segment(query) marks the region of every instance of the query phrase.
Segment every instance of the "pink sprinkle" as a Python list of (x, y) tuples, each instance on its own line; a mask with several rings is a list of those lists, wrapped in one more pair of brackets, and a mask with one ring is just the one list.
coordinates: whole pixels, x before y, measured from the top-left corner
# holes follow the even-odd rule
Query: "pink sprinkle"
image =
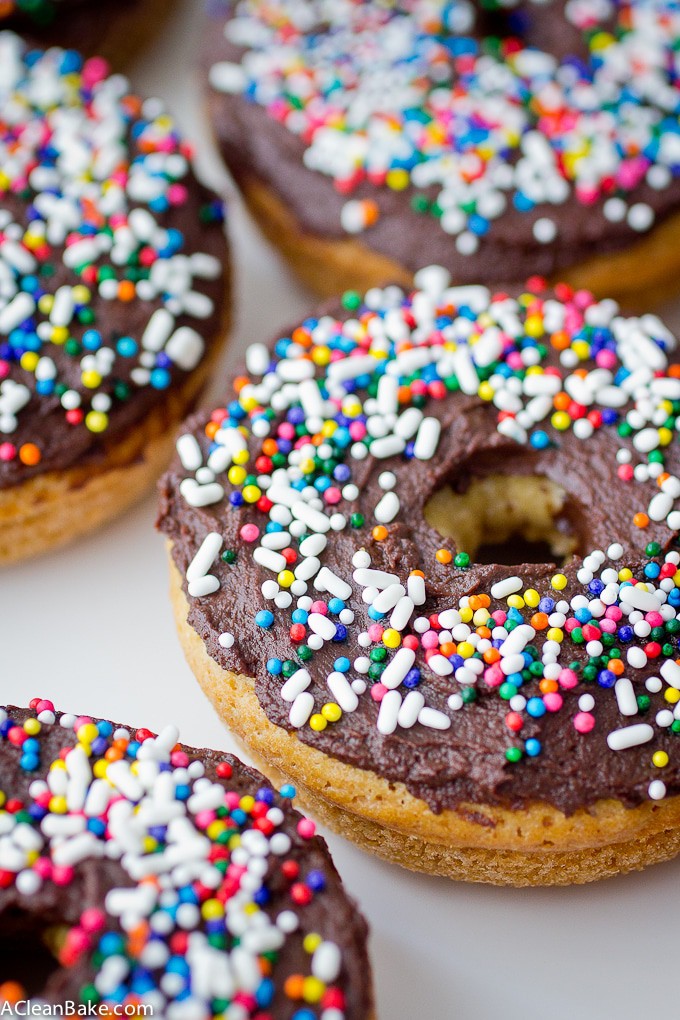
[(35, 860), (33, 864), (33, 869), (45, 880), (49, 879), (52, 873), (52, 864), (50, 860), (44, 857), (42, 857)]
[(336, 487), (331, 486), (323, 492), (323, 497), (326, 502), (332, 505), (336, 504), (342, 499), (342, 492)]
[(553, 692), (544, 694), (543, 701), (546, 707), (549, 712), (557, 712), (563, 706), (563, 698), (559, 693)]
[(610, 370), (613, 370), (616, 366), (617, 361), (615, 353), (613, 351), (605, 350), (601, 350), (596, 355), (595, 360), (598, 367)]
[(382, 683), (378, 682), (371, 687), (370, 692), (371, 696), (375, 702), (380, 702), (383, 698), (388, 690)]
[(663, 625), (663, 617), (657, 612), (653, 611), (646, 614), (645, 618), (647, 623), (649, 623), (651, 627), (659, 627)]
[(87, 932), (95, 932), (104, 927), (105, 921), (105, 914), (100, 910), (96, 908), (87, 908), (82, 914), (80, 920), (81, 927)]
[(353, 421), (349, 428), (349, 434), (356, 443), (363, 439), (366, 434), (366, 427), (363, 422), (357, 421)]
[(171, 753), (171, 764), (175, 767), (184, 768), (189, 765), (189, 757), (184, 751), (178, 750)]
[(328, 608), (326, 603), (322, 600), (318, 600), (313, 602), (309, 612), (319, 614), (324, 615), (324, 616), (328, 614)]
[(260, 530), (257, 525), (250, 523), (242, 526), (239, 533), (242, 539), (247, 542), (252, 542), (256, 541), (260, 534)]
[(584, 734), (589, 732), (595, 727), (595, 718), (590, 712), (580, 712), (574, 717), (573, 724), (577, 732)]
[(234, 791), (227, 791), (225, 797), (225, 803), (229, 810), (233, 810), (238, 807), (240, 802), (240, 798), (238, 794)]
[(294, 426), (290, 423), (283, 422), (279, 426), (277, 431), (279, 436), (284, 439), (292, 441), (295, 437), (295, 430)]
[(486, 670), (484, 674), (484, 680), (488, 687), (498, 687), (505, 681), (505, 677), (498, 663), (495, 663)]
[(316, 825), (310, 818), (302, 818), (298, 823), (297, 828), (298, 834), (304, 839), (309, 839), (313, 838), (316, 832)]
[(47, 699), (42, 699), (37, 702), (35, 708), (35, 712), (40, 713), (46, 711), (55, 712), (55, 707), (52, 701)]
[(493, 619), (497, 626), (503, 626), (507, 619), (507, 613), (502, 610), (496, 610), (491, 615)]
[(216, 818), (215, 812), (211, 810), (205, 810), (197, 813), (195, 817), (197, 826), (202, 829), (206, 829)]
[(176, 183), (171, 185), (167, 190), (167, 197), (170, 204), (175, 206), (184, 204), (187, 199), (187, 190), (185, 186)]
[(104, 79), (109, 74), (109, 66), (106, 60), (100, 57), (92, 57), (85, 62), (82, 71), (83, 82), (90, 87)]
[(381, 641), (384, 629), (379, 623), (375, 623), (370, 625), (367, 632), (371, 641), (376, 642)]
[(67, 866), (62, 866), (54, 865), (52, 869), (52, 880), (56, 886), (65, 886), (71, 883), (74, 877), (74, 868)]
[(616, 622), (622, 618), (622, 610), (617, 606), (612, 605), (608, 607), (605, 613), (605, 617)]
[(9, 363), (4, 360), (0, 360), (0, 379), (4, 379), (8, 376), (10, 369)]
[(421, 639), (421, 643), (424, 648), (429, 649), (437, 648), (439, 645), (439, 635), (433, 630), (429, 630), (422, 635)]
[(563, 689), (571, 689), (578, 685), (578, 678), (575, 672), (568, 668), (564, 668), (560, 673), (558, 677), (558, 682)]

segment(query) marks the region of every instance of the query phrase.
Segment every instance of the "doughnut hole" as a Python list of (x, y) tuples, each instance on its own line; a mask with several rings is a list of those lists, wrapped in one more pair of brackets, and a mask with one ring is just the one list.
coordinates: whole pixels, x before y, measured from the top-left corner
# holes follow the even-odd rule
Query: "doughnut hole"
[(16, 982), (24, 988), (27, 998), (43, 996), (51, 978), (62, 968), (57, 957), (65, 936), (67, 929), (56, 925), (46, 929), (39, 916), (34, 916), (19, 910), (3, 912), (0, 936), (0, 986), (5, 982)]
[(497, 474), (471, 480), (464, 491), (457, 491), (449, 484), (433, 494), (424, 507), (424, 518), (442, 537), (454, 540), (457, 549), (468, 553), (475, 562), (514, 565), (524, 563), (561, 563), (579, 551), (579, 542), (566, 513), (567, 493), (560, 485), (543, 476), (507, 475)]

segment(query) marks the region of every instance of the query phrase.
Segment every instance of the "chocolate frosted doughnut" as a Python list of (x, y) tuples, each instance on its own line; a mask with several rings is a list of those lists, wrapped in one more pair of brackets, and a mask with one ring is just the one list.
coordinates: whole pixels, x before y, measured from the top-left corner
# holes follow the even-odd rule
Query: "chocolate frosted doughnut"
[(117, 65), (129, 60), (151, 36), (172, 7), (172, 0), (0, 0), (0, 25), (22, 33), (40, 46), (59, 45), (90, 55), (95, 54), (104, 57)]
[(608, 0), (516, 0), (512, 3), (412, 0), (397, 3), (281, 0), (268, 4), (237, 0), (209, 0), (205, 63), (213, 125), (226, 162), (265, 233), (278, 243), (309, 284), (326, 296), (396, 280), (408, 284), (416, 270), (435, 261), (447, 267), (457, 284), (522, 282), (532, 273), (554, 276), (606, 296), (649, 299), (651, 290), (672, 290), (679, 263), (680, 162), (676, 55), (680, 24), (677, 6), (667, 0), (636, 0), (622, 5)]
[[(319, 816), (362, 844), (409, 867), (476, 880), (521, 884), (582, 882), (672, 856), (680, 846), (680, 711), (678, 526), (680, 377), (676, 340), (656, 316), (623, 318), (615, 303), (533, 278), (522, 292), (493, 294), (484, 287), (451, 287), (446, 269), (431, 267), (418, 273), (415, 292), (393, 287), (346, 295), (267, 346), (254, 344), (223, 405), (190, 420), (177, 443), (178, 456), (162, 482), (159, 524), (170, 540), (175, 611), (189, 662), (222, 716), (264, 763), (292, 777)], [(529, 563), (512, 546), (517, 536), (549, 545)], [(488, 553), (505, 542), (506, 565)]]
[[(0, 964), (0, 1005), (31, 1001), (38, 1010), (71, 1003), (75, 1015), (85, 1015), (88, 1005), (103, 1015), (155, 1015), (171, 1020), (208, 1020), (218, 1015), (265, 1020), (367, 1020), (372, 1015), (371, 976), (366, 950), (367, 925), (348, 896), (313, 823), (291, 808), (292, 786), (276, 793), (261, 776), (231, 755), (178, 745), (178, 729), (169, 725), (159, 734), (56, 711), (50, 701), (35, 698), (28, 709), (0, 708), (0, 928), (4, 948)], [(29, 985), (16, 979), (27, 972)]]
[(218, 349), (227, 316), (227, 252), (221, 203), (198, 183), (190, 167), (190, 152), (159, 99), (138, 99), (122, 76), (108, 76), (106, 63), (97, 57), (86, 60), (71, 50), (28, 51), (17, 35), (0, 33), (0, 435), (0, 563), (38, 552), (96, 526), (143, 493), (163, 468), (174, 428), (194, 402)]

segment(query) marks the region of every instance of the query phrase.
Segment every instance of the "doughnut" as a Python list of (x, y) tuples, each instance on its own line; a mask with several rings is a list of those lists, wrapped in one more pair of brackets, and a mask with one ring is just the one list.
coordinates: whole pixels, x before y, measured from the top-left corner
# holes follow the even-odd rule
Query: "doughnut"
[(293, 781), (307, 810), (361, 846), (409, 868), (474, 881), (520, 885), (582, 883), (670, 858), (680, 850), (680, 554), (678, 547), (680, 480), (680, 362), (677, 341), (656, 315), (625, 317), (615, 302), (535, 277), (517, 291), (451, 286), (448, 271), (435, 266), (419, 271), (413, 291), (393, 286), (349, 293), (267, 344), (255, 343), (219, 406), (189, 419), (177, 440), (177, 456), (161, 482), (158, 526), (169, 542), (172, 598), (178, 629), (189, 664), (218, 712), (264, 767)]
[(0, 25), (23, 34), (40, 46), (59, 45), (87, 54), (102, 56), (117, 66), (130, 61), (150, 38), (172, 9), (174, 0), (0, 0)]
[(172, 434), (196, 399), (216, 357), (228, 319), (228, 262), (221, 201), (199, 184), (190, 167), (191, 152), (159, 100), (137, 98), (122, 75), (108, 75), (106, 62), (54, 48), (46, 51), (28, 50), (16, 34), (0, 33), (0, 419), (0, 563), (14, 561), (70, 540), (117, 514), (154, 484), (172, 451)]
[(625, 301), (637, 311), (649, 308), (650, 295), (673, 294), (680, 261), (680, 207), (677, 51), (680, 15), (672, 0), (483, 0), (404, 0), (396, 2), (209, 0), (204, 60), (212, 122), (223, 156), (263, 232), (280, 247), (307, 283), (325, 297), (395, 281), (408, 287), (416, 270), (435, 262), (447, 268), (457, 284), (520, 285), (534, 273)]
[(373, 1015), (366, 923), (347, 893), (314, 823), (291, 807), (295, 789), (288, 784), (277, 793), (261, 775), (230, 754), (180, 745), (176, 726), (168, 725), (157, 734), (85, 716), (56, 712), (50, 700), (35, 698), (28, 708), (0, 707), (0, 937), (4, 946), (0, 966), (0, 1006), (11, 1015), (47, 1015), (159, 1016), (167, 1020), (250, 1020), (369, 1020)]

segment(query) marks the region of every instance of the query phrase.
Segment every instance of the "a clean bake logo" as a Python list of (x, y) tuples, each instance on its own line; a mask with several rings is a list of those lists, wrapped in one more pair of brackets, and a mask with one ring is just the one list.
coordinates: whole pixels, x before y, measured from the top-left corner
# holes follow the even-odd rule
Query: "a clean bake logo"
[(149, 1004), (115, 1004), (111, 1005), (91, 1002), (86, 1004), (78, 1003), (72, 1000), (59, 1004), (42, 1003), (29, 1000), (20, 1000), (12, 1003), (6, 1001), (0, 1004), (0, 1016), (19, 1017), (54, 1017), (58, 1016), (77, 1017), (139, 1017), (154, 1016), (153, 1007)]

